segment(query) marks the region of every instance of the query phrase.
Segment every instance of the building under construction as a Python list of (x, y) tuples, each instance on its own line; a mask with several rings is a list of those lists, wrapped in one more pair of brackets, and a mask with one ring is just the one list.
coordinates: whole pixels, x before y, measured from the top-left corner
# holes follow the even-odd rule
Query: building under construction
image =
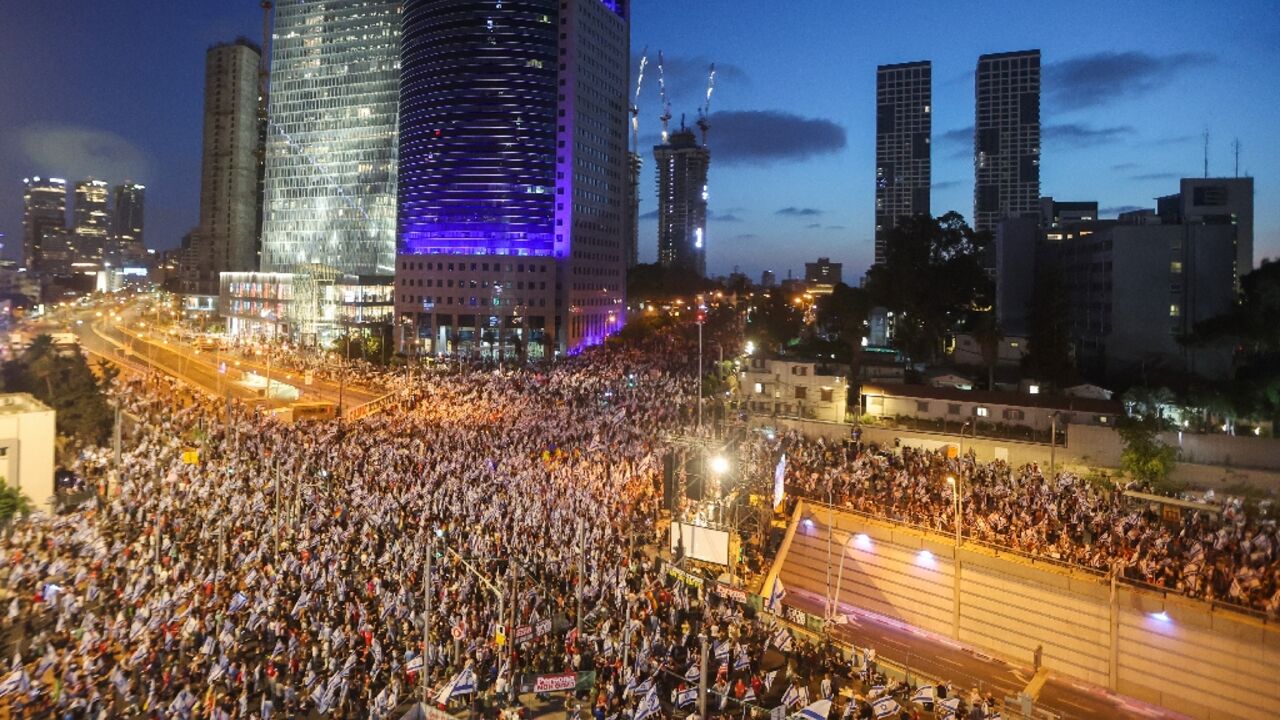
[(700, 145), (693, 130), (683, 127), (669, 135), (665, 143), (655, 146), (654, 151), (658, 196), (658, 259), (663, 267), (681, 267), (705, 276), (706, 268), (706, 227), (708, 194), (707, 181), (710, 159), (710, 150), (704, 143)]

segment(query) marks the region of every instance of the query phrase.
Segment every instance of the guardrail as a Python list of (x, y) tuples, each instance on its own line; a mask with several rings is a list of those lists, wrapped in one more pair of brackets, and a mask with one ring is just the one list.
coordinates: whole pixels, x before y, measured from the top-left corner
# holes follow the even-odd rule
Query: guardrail
[(403, 394), (403, 390), (397, 390), (368, 402), (355, 407), (348, 412), (343, 413), (343, 417), (349, 420), (358, 420), (379, 413), (400, 400)]
[[(1049, 565), (1064, 570), (1089, 576), (1100, 582), (1110, 582), (1111, 573), (1087, 566), (1081, 565), (970, 537), (964, 536), (962, 527), (962, 547), (969, 545), (983, 548), (996, 554), (1013, 556), (1034, 565)], [(1251, 617), (1269, 624), (1275, 623), (1278, 618), (1264, 611), (1227, 601), (1192, 597), (1165, 587), (1117, 575), (1116, 584), (1158, 594), (1164, 597), (1174, 597), (1187, 602), (1206, 605), (1210, 611), (1219, 609)], [(945, 544), (955, 543), (954, 533), (874, 515), (870, 513), (801, 497), (802, 501), (813, 507), (830, 509), (879, 523), (895, 526), (930, 535), (932, 540)]]

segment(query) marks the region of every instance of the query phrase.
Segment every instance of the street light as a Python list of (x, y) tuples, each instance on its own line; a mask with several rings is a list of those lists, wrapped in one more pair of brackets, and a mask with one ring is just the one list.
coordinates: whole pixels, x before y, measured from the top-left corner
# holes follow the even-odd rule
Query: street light
[(717, 475), (722, 475), (728, 472), (730, 468), (729, 460), (722, 455), (716, 455), (710, 459), (710, 468), (713, 473)]

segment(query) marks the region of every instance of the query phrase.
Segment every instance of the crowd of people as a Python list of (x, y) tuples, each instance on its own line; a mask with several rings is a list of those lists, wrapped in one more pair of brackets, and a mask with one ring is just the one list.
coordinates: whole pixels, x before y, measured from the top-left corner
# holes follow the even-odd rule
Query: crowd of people
[(761, 467), (786, 452), (788, 492), (892, 520), (951, 534), (955, 528), (954, 491), (946, 478), (955, 478), (960, 486), (961, 530), (963, 537), (1101, 571), (1118, 571), (1122, 577), (1196, 597), (1234, 604), (1275, 615), (1280, 612), (1280, 530), (1274, 520), (1248, 512), (1240, 499), (1228, 499), (1183, 514), (1179, 525), (1166, 522), (1149, 504), (1139, 503), (1112, 489), (1093, 484), (1071, 471), (1051, 475), (1034, 463), (1016, 469), (1004, 461), (976, 462), (971, 455), (952, 459), (943, 451), (905, 447), (896, 452), (870, 452), (856, 441), (808, 440), (792, 434), (771, 441), (758, 437), (749, 450)]

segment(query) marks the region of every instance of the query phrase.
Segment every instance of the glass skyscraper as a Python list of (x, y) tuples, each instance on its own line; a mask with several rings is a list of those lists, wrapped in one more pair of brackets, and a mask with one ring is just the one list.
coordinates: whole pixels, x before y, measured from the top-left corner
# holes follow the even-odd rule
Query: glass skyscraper
[(876, 169), (874, 263), (885, 263), (888, 235), (901, 218), (930, 213), (931, 167), (931, 62), (921, 61), (879, 66), (877, 70)]
[(391, 276), (394, 268), (397, 161), (397, 119), (400, 72), (400, 2), (393, 0), (280, 0), (276, 3), (269, 94), (261, 267), (267, 272), (292, 272), (317, 266), (339, 274)]

